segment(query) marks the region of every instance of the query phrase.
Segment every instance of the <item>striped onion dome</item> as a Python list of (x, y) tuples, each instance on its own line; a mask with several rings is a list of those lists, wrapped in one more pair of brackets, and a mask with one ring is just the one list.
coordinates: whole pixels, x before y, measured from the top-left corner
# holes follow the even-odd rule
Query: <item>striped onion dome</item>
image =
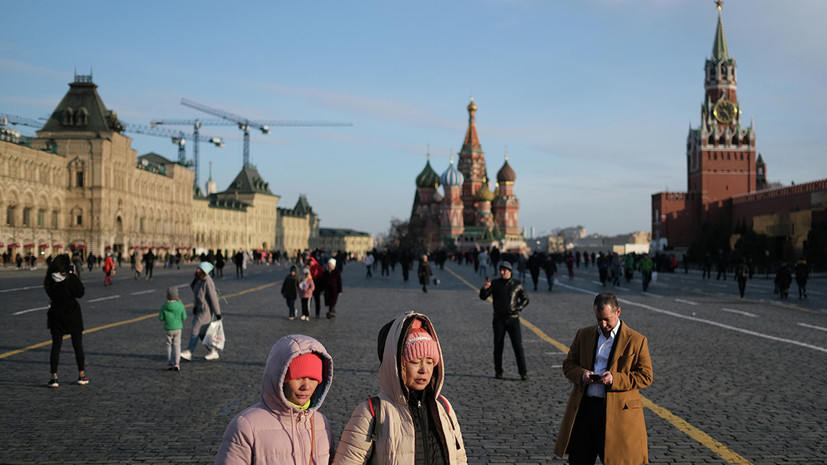
[(480, 201), (486, 201), (490, 202), (494, 200), (495, 196), (493, 192), (489, 188), (487, 179), (485, 179), (480, 187), (475, 194), (475, 200)]
[(422, 171), (416, 178), (416, 183), (417, 187), (422, 188), (437, 188), (439, 181), (439, 176), (433, 169), (430, 164), (429, 160), (428, 160), (425, 167)]
[(450, 187), (461, 186), (464, 182), (464, 177), (462, 173), (458, 171), (454, 165), (452, 156), (450, 165), (448, 169), (441, 175), (440, 180), (442, 185), (446, 187)]
[(516, 178), (516, 175), (514, 171), (510, 166), (508, 162), (508, 157), (506, 154), (505, 162), (501, 169), (497, 172), (497, 179), (499, 183), (508, 182), (514, 182)]

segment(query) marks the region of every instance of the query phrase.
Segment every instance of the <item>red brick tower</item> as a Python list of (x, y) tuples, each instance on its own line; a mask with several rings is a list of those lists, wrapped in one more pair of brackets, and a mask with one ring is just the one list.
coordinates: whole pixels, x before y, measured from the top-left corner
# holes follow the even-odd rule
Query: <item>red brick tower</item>
[(721, 18), (721, 6), (722, 2), (718, 1), (718, 20), (711, 58), (705, 62), (705, 98), (701, 108), (701, 123), (698, 129), (690, 129), (687, 140), (687, 153), (688, 199), (699, 210), (694, 213), (697, 225), (716, 218), (709, 218), (707, 206), (741, 194), (754, 192), (756, 188), (755, 131), (752, 123), (745, 127), (737, 94), (736, 61), (729, 56)]
[(465, 226), (472, 226), (476, 224), (475, 199), (475, 194), (481, 186), (486, 175), (485, 155), (481, 147), (477, 134), (475, 123), (475, 115), (477, 108), (472, 97), (467, 109), (469, 114), (469, 124), (459, 156), (458, 168), (464, 177), (461, 193), (461, 197), (463, 208), (463, 221)]
[(497, 196), (493, 201), (494, 218), (501, 231), (507, 235), (519, 235), (520, 232), (518, 224), (519, 202), (513, 191), (516, 175), (514, 171), (510, 166), (508, 162), (508, 155), (506, 154), (504, 164), (497, 174), (498, 187), (497, 192)]

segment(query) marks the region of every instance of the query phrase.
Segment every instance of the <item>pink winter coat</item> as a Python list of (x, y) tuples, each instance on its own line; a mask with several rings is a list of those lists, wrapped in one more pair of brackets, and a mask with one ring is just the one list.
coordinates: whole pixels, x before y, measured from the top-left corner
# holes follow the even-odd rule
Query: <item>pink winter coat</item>
[[(304, 465), (311, 464), (327, 465), (331, 462), (334, 444), (329, 420), (318, 411), (330, 388), (332, 380), (332, 359), (320, 342), (308, 336), (300, 335), (290, 335), (282, 338), (273, 346), (267, 360), (262, 381), (261, 401), (238, 414), (227, 426), (214, 464), (241, 465), (282, 465), (287, 464)], [(288, 366), (294, 357), (308, 353), (314, 353), (321, 357), (323, 364), (323, 381), (318, 385), (307, 410), (302, 410), (289, 403), (284, 395), (282, 387)]]
[(313, 279), (303, 279), (299, 285), (299, 298), (312, 298), (315, 288), (315, 284)]

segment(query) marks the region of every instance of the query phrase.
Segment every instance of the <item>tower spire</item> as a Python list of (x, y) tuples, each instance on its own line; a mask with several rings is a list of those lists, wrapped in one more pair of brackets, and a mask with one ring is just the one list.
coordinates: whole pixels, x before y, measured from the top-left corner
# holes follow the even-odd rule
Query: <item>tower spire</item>
[(721, 11), (723, 2), (722, 0), (717, 0), (716, 3), (719, 15), (712, 53), (712, 60), (716, 62), (723, 60), (729, 59), (728, 49), (722, 23)]

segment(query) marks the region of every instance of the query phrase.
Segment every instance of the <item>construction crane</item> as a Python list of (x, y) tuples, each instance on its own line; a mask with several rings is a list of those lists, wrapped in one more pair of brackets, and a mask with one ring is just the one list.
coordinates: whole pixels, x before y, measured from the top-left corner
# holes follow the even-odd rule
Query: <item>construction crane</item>
[(243, 162), (245, 167), (250, 164), (249, 145), (249, 141), (250, 137), (249, 132), (251, 127), (259, 130), (265, 135), (270, 133), (270, 126), (352, 126), (352, 123), (347, 123), (323, 121), (297, 121), (277, 120), (271, 121), (253, 120), (222, 110), (209, 107), (184, 98), (180, 101), (183, 105), (211, 115), (221, 118), (220, 120), (157, 120), (152, 123), (159, 124), (192, 124), (197, 126), (204, 125), (237, 125), (239, 129), (243, 131)]
[(16, 125), (20, 125), (38, 128), (38, 129), (42, 128), (45, 124), (46, 120), (37, 120), (20, 116), (2, 113), (0, 113), (0, 126)]
[(128, 132), (154, 136), (163, 137), (169, 137), (173, 143), (178, 146), (178, 163), (182, 165), (190, 165), (186, 159), (185, 148), (186, 140), (192, 140), (196, 153), (193, 162), (195, 174), (194, 179), (194, 188), (198, 188), (198, 178), (197, 149), (199, 142), (208, 142), (217, 147), (224, 147), (226, 143), (219, 137), (207, 136), (200, 134), (196, 131), (192, 134), (188, 134), (180, 131), (169, 130), (152, 126), (145, 126), (128, 123), (125, 123), (123, 132)]
[[(200, 136), (200, 129), (203, 122), (199, 119), (168, 119), (160, 120), (161, 119), (150, 121), (150, 126), (154, 128), (160, 125), (193, 125), (192, 140), (194, 141), (193, 148), (193, 160), (195, 171), (195, 183), (198, 184), (199, 176), (199, 168), (200, 164), (199, 153), (199, 141), (203, 140)], [(222, 120), (211, 120), (212, 125), (223, 125), (226, 123)]]

